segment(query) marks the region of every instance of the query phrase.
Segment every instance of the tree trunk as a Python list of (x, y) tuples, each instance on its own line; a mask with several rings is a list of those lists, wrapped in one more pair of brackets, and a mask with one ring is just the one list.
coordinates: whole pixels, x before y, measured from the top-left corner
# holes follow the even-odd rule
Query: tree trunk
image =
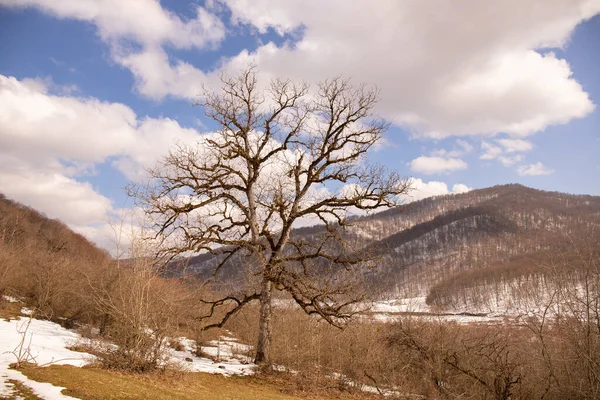
[(255, 363), (263, 366), (270, 367), (271, 362), (270, 353), (272, 330), (271, 320), (272, 316), (272, 304), (271, 300), (272, 292), (272, 284), (268, 279), (263, 278), (261, 289), (259, 326), (257, 346), (256, 347), (256, 352)]

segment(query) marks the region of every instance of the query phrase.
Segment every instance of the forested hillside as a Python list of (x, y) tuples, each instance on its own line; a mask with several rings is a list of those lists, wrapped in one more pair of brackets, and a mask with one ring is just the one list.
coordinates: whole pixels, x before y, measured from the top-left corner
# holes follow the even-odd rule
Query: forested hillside
[[(489, 302), (492, 292), (499, 299), (510, 295), (517, 299), (534, 286), (539, 286), (539, 278), (557, 271), (548, 268), (559, 258), (569, 257), (571, 266), (577, 267), (576, 252), (594, 247), (593, 251), (598, 251), (599, 243), (596, 239), (600, 230), (600, 197), (540, 191), (520, 185), (503, 185), (464, 193), (430, 198), (364, 217), (354, 217), (345, 233), (355, 249), (380, 255), (376, 259), (377, 268), (367, 271), (365, 278), (370, 282), (370, 295), (376, 298), (401, 298), (427, 296), (428, 304), (444, 308), (470, 306), (492, 306)], [(222, 259), (217, 256), (205, 254), (189, 260), (188, 270), (206, 277)], [(241, 281), (237, 266), (244, 260), (234, 257), (219, 271), (224, 281)], [(316, 235), (324, 235), (323, 228), (316, 226), (297, 230), (295, 235), (304, 237), (308, 241)]]
[[(344, 233), (352, 251), (376, 253), (375, 267), (359, 271), (368, 285), (369, 295), (375, 299), (426, 297), (428, 304), (441, 309), (491, 311), (518, 306), (526, 307), (532, 301), (541, 301), (554, 289), (551, 277), (560, 274), (562, 283), (569, 282), (577, 289), (586, 263), (582, 253), (597, 254), (600, 250), (600, 197), (540, 191), (519, 185), (505, 185), (472, 191), (468, 193), (430, 198), (364, 217), (354, 217)], [(36, 302), (38, 308), (47, 312), (49, 317), (56, 313), (75, 317), (80, 311), (65, 299), (73, 294), (73, 277), (82, 273), (92, 276), (109, 260), (108, 254), (62, 224), (2, 196), (0, 200), (0, 292), (15, 287)], [(219, 288), (251, 286), (257, 278), (252, 268), (238, 268), (253, 263), (242, 254), (237, 254), (226, 261), (215, 276)], [(206, 279), (212, 276), (216, 267), (224, 261), (222, 255), (202, 254), (170, 266), (169, 276), (180, 276), (185, 265), (185, 273)], [(326, 233), (320, 225), (296, 230), (293, 235), (309, 242), (315, 237)], [(326, 269), (316, 268), (313, 273), (327, 274)]]
[(93, 280), (100, 273), (110, 258), (107, 252), (98, 248), (84, 237), (74, 232), (60, 221), (50, 219), (37, 211), (9, 199), (0, 194), (0, 294), (18, 295), (26, 298), (37, 310), (48, 318), (53, 319), (60, 317), (69, 319), (85, 317), (81, 314), (91, 311), (84, 309), (79, 292), (85, 290), (82, 280), (83, 275)]
[[(556, 256), (574, 251), (578, 243), (585, 239), (589, 245), (600, 227), (600, 197), (578, 196), (536, 190), (517, 185), (508, 185), (473, 191), (469, 193), (430, 199), (407, 206), (406, 211), (396, 210), (361, 220), (356, 224), (362, 233), (376, 225), (381, 232), (386, 228), (389, 234), (372, 243), (386, 255), (379, 268), (386, 281), (396, 284), (395, 290), (406, 296), (425, 295), (435, 285), (452, 282), (454, 288), (475, 285), (475, 276), (480, 281), (490, 278), (512, 280), (518, 276), (531, 275), (539, 272)], [(394, 226), (400, 227), (394, 232)]]

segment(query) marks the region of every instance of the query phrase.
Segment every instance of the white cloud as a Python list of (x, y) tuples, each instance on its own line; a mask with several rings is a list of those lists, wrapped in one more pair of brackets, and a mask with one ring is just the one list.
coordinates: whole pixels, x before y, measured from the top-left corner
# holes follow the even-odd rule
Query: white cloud
[[(105, 222), (97, 224), (86, 224), (82, 225), (70, 224), (70, 227), (75, 231), (83, 235), (95, 243), (111, 252), (113, 256), (123, 258), (133, 257), (136, 250), (140, 251), (149, 250), (152, 244), (147, 241), (142, 242), (142, 238), (148, 238), (148, 235), (143, 236), (144, 226), (147, 226), (147, 220), (142, 210), (136, 207), (131, 208), (124, 208), (112, 210), (109, 216), (105, 217)], [(139, 252), (135, 255), (140, 256)]]
[(58, 218), (68, 224), (82, 224), (98, 222), (103, 220), (112, 208), (111, 201), (95, 191), (89, 183), (81, 182), (67, 176), (58, 169), (35, 167), (18, 157), (13, 157), (0, 153), (0, 185), (2, 192), (10, 198), (17, 200), (45, 213), (52, 218)]
[(528, 141), (520, 139), (498, 139), (497, 142), (501, 144), (504, 148), (506, 152), (510, 153), (515, 152), (523, 152), (531, 150), (534, 146)]
[(435, 150), (431, 151), (430, 155), (436, 157), (460, 157), (461, 154), (454, 151), (455, 150), (439, 149), (433, 149)]
[[(9, 197), (44, 212), (51, 218), (58, 218), (81, 232), (93, 233), (106, 230), (106, 224), (116, 211), (111, 201), (96, 190), (83, 176), (92, 173), (95, 166), (111, 159), (125, 176), (131, 179), (141, 179), (145, 167), (150, 166), (166, 153), (173, 143), (192, 144), (200, 137), (196, 130), (181, 127), (177, 122), (166, 118), (139, 118), (130, 108), (122, 104), (103, 102), (96, 99), (50, 94), (47, 81), (38, 79), (18, 79), (0, 75), (0, 135), (2, 142), (0, 149), (0, 187), (2, 192)], [(100, 235), (94, 234), (90, 239), (101, 240)], [(103, 239), (97, 243), (105, 245), (107, 241)]]
[(471, 190), (473, 190), (464, 184), (454, 184), (452, 188), (452, 193), (465, 193)]
[[(97, 27), (98, 35), (109, 45), (112, 58), (121, 65), (131, 70), (135, 77), (138, 90), (146, 96), (157, 99), (169, 94), (175, 94), (180, 97), (193, 98), (200, 93), (201, 82), (205, 80), (203, 73), (186, 63), (178, 62), (172, 67), (163, 49), (165, 45), (186, 49), (193, 48), (216, 48), (225, 36), (225, 27), (220, 18), (202, 6), (194, 5), (196, 14), (195, 18), (186, 20), (163, 8), (158, 0), (140, 0), (130, 1), (96, 0), (58, 1), (32, 0), (0, 0), (0, 6), (15, 8), (35, 8), (58, 18), (66, 18), (89, 22)], [(57, 66), (59, 61), (52, 59)]]
[(413, 190), (407, 195), (403, 196), (404, 202), (408, 202), (420, 200), (429, 197), (448, 194), (463, 193), (473, 190), (464, 184), (454, 184), (451, 191), (448, 189), (448, 185), (446, 183), (439, 181), (431, 181), (425, 182), (421, 179), (412, 179), (412, 186)]
[(284, 74), (312, 80), (343, 73), (361, 80), (378, 84), (383, 90), (380, 110), (395, 122), (408, 125), (418, 135), (437, 137), (505, 132), (524, 135), (540, 130), (552, 123), (563, 123), (591, 112), (593, 107), (589, 97), (571, 76), (569, 65), (552, 54), (542, 55), (533, 50), (545, 47), (564, 45), (576, 24), (600, 11), (598, 1), (558, 2), (540, 4), (519, 1), (491, 2), (471, 1), (463, 2), (439, 1), (434, 9), (422, 2), (379, 1), (375, 7), (371, 3), (332, 1), (324, 5), (301, 1), (255, 1), (232, 0), (226, 2), (232, 8), (233, 20), (252, 24), (262, 31), (269, 27), (288, 32), (300, 26), (305, 26), (305, 36), (293, 47), (274, 49), (267, 45), (260, 48), (253, 55), (262, 70), (277, 75)]
[(503, 153), (503, 151), (500, 147), (492, 145), (489, 142), (483, 141), (481, 145), (481, 147), (484, 151), (484, 152), (479, 158), (483, 160), (490, 160), (495, 159)]
[(141, 44), (148, 46), (156, 46), (166, 43), (179, 48), (189, 48), (194, 47), (201, 48), (214, 45), (220, 42), (226, 33), (221, 20), (201, 6), (196, 6), (196, 18), (185, 21), (173, 13), (163, 9), (158, 0), (141, 0), (116, 2), (112, 0), (86, 0), (64, 1), (29, 0), (0, 0), (0, 5), (16, 8), (34, 7), (59, 18), (67, 18), (90, 22), (97, 26), (100, 37), (105, 40), (111, 42), (127, 39), (134, 40)]
[(443, 149), (437, 149), (433, 150), (430, 154), (431, 156), (440, 157), (447, 157), (454, 158), (461, 157), (469, 153), (473, 150), (473, 146), (465, 140), (458, 139), (455, 146), (451, 150)]
[(525, 152), (530, 150), (534, 147), (530, 142), (520, 139), (499, 139), (495, 141), (502, 146), (497, 146), (488, 142), (483, 141), (481, 145), (483, 152), (479, 158), (483, 160), (497, 160), (505, 166), (507, 167), (522, 161), (525, 157), (521, 154), (513, 154), (517, 152)]
[[(251, 60), (257, 63), (265, 75), (283, 75), (312, 81), (343, 73), (358, 80), (376, 83), (383, 89), (380, 111), (395, 122), (409, 126), (417, 136), (439, 137), (503, 132), (526, 136), (551, 124), (564, 123), (592, 112), (593, 104), (580, 85), (572, 79), (569, 64), (551, 53), (539, 54), (535, 49), (564, 45), (576, 25), (600, 11), (600, 6), (593, 0), (547, 3), (541, 8), (534, 2), (441, 2), (434, 10), (422, 3), (377, 2), (377, 8), (368, 3), (331, 2), (315, 4), (297, 1), (280, 2), (263, 0), (254, 2), (228, 1), (234, 22), (251, 24), (263, 33), (269, 26), (282, 33), (304, 27), (304, 37), (293, 46), (265, 44), (252, 53), (245, 51), (225, 62), (225, 67), (234, 68)], [(166, 57), (152, 57), (143, 52), (122, 59), (123, 64), (135, 73), (142, 93), (156, 97), (170, 95), (190, 97), (190, 88), (212, 78), (190, 65), (179, 62), (170, 63)], [(153, 62), (153, 66), (141, 59)]]
[(463, 149), (464, 153), (469, 153), (473, 151), (474, 149), (474, 147), (468, 142), (464, 140), (460, 139), (459, 138), (456, 142), (458, 146), (459, 146)]
[(154, 99), (160, 99), (169, 94), (188, 99), (196, 99), (198, 95), (202, 93), (202, 86), (211, 79), (203, 72), (187, 63), (179, 61), (174, 65), (170, 64), (168, 55), (161, 48), (149, 48), (136, 53), (122, 52), (114, 54), (115, 60), (121, 65), (129, 69), (134, 75), (136, 83), (136, 90), (144, 96)]
[[(376, 6), (368, 2), (328, 1), (224, 0), (216, 9), (226, 6), (230, 9), (232, 23), (252, 26), (263, 34), (270, 27), (281, 34), (302, 30), (303, 35), (297, 43), (278, 47), (269, 41), (250, 54), (247, 50), (222, 62), (224, 68), (235, 69), (251, 60), (255, 62), (265, 76), (284, 76), (312, 81), (343, 74), (360, 81), (371, 82), (383, 88), (379, 111), (395, 123), (406, 126), (417, 136), (436, 137), (505, 133), (525, 136), (554, 124), (561, 124), (590, 113), (595, 108), (588, 95), (572, 76), (569, 64), (552, 53), (540, 54), (537, 50), (565, 46), (576, 25), (600, 12), (600, 3), (596, 0), (580, 0), (552, 2), (511, 0), (499, 2), (473, 0), (457, 2), (449, 0), (437, 2), (434, 9), (424, 2), (377, 1)], [(215, 80), (215, 71), (205, 72), (188, 63), (167, 57), (163, 43), (181, 47), (204, 47), (217, 44), (225, 35), (221, 21), (207, 9), (199, 7), (197, 19), (186, 21), (163, 9), (157, 1), (120, 2), (118, 7), (106, 0), (51, 2), (39, 0), (0, 0), (0, 4), (36, 7), (55, 16), (89, 21), (97, 26), (100, 36), (110, 44), (121, 38), (132, 38), (142, 45), (140, 49), (110, 45), (115, 62), (131, 70), (135, 77), (137, 90), (145, 96), (159, 98), (170, 95), (185, 98), (197, 97), (202, 82), (209, 84)]]
[(520, 162), (524, 159), (524, 156), (520, 154), (516, 154), (518, 155), (507, 155), (499, 156), (498, 159), (505, 167), (508, 167)]
[(135, 145), (136, 114), (128, 107), (118, 103), (106, 103), (93, 98), (81, 98), (51, 95), (41, 81), (28, 79), (20, 81), (14, 78), (0, 75), (0, 133), (3, 139), (3, 152), (18, 154), (34, 164), (46, 163), (51, 159), (66, 159), (72, 161), (90, 163), (99, 162), (109, 155), (121, 153)]
[(119, 157), (114, 163), (129, 180), (140, 181), (146, 178), (145, 169), (167, 154), (168, 151), (174, 144), (191, 145), (197, 142), (199, 138), (199, 134), (197, 130), (189, 128), (183, 128), (174, 120), (167, 118), (153, 119), (155, 118), (144, 118), (139, 123), (137, 127), (136, 134), (135, 146), (128, 148), (123, 156)]
[(445, 174), (459, 170), (465, 169), (468, 167), (467, 163), (460, 159), (456, 158), (429, 157), (425, 156), (420, 156), (410, 162), (410, 167), (413, 172), (422, 173), (427, 175), (436, 174)]
[(520, 176), (528, 176), (551, 175), (555, 171), (546, 167), (540, 162), (539, 162), (525, 166), (520, 166), (517, 170)]
[[(511, 138), (482, 143), (482, 160), (497, 160), (507, 166), (519, 163), (532, 144), (522, 138), (545, 127), (587, 115), (595, 108), (586, 92), (572, 76), (569, 63), (544, 49), (565, 46), (576, 25), (600, 12), (598, 0), (578, 0), (558, 2), (508, 0), (503, 2), (439, 1), (434, 8), (421, 2), (380, 1), (376, 3), (337, 1), (322, 2), (257, 0), (226, 0), (234, 23), (249, 24), (262, 33), (271, 27), (281, 34), (303, 28), (303, 36), (295, 45), (266, 43), (253, 52), (244, 51), (222, 62), (222, 67), (234, 70), (254, 60), (265, 77), (282, 76), (313, 81), (341, 74), (382, 87), (382, 98), (378, 111), (395, 123), (408, 127), (414, 135), (433, 138), (486, 134), (491, 136), (503, 131)], [(112, 207), (109, 201), (77, 176), (109, 158), (130, 178), (139, 179), (143, 165), (156, 158), (174, 139), (187, 143), (198, 133), (168, 119), (139, 118), (127, 105), (74, 96), (77, 87), (55, 88), (45, 80), (21, 80), (0, 76), (0, 158), (14, 165), (1, 171), (2, 187), (33, 203), (46, 195), (55, 196), (47, 205), (49, 215), (60, 215), (59, 203), (87, 209), (81, 220), (71, 221), (82, 226), (97, 220), (98, 210)], [(0, 0), (0, 6), (15, 8), (33, 7), (56, 17), (86, 21), (96, 26), (99, 35), (109, 46), (111, 58), (134, 74), (137, 91), (156, 100), (169, 95), (189, 99), (197, 98), (203, 84), (213, 84), (219, 71), (203, 71), (166, 53), (170, 47), (206, 49), (215, 47), (225, 38), (225, 27), (211, 7), (196, 7), (196, 17), (185, 20), (162, 7), (158, 0), (115, 2), (111, 0), (49, 1), (39, 0)], [(468, 141), (457, 140), (455, 148), (438, 150), (430, 157), (421, 156), (411, 162), (411, 169), (425, 174), (444, 173), (468, 167), (460, 157), (473, 149)], [(518, 167), (521, 175), (539, 175), (553, 172), (539, 163)], [(33, 184), (45, 181), (45, 195), (18, 184), (19, 180)], [(443, 187), (434, 182), (430, 188), (440, 191)], [(83, 206), (79, 199), (88, 199), (91, 203)], [(465, 189), (458, 184), (452, 190)]]
[[(0, 76), (0, 134), (3, 139), (3, 147), (0, 153), (17, 154), (32, 165), (39, 166), (58, 165), (60, 160), (67, 160), (72, 164), (88, 164), (101, 163), (109, 157), (116, 157), (129, 160), (129, 165), (148, 166), (164, 154), (174, 142), (191, 143), (197, 140), (199, 133), (194, 129), (182, 128), (176, 121), (166, 118), (147, 118), (139, 119), (132, 109), (122, 104), (103, 102), (96, 99), (50, 94), (40, 80), (26, 79), (20, 81), (13, 77)], [(124, 169), (123, 173), (132, 178), (140, 173)], [(68, 169), (63, 167), (62, 173)]]

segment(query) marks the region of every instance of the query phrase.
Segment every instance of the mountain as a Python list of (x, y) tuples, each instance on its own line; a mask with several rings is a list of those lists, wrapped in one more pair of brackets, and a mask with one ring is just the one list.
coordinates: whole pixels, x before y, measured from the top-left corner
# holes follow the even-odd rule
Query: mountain
[[(597, 255), (600, 251), (600, 197), (541, 191), (514, 184), (474, 190), (467, 193), (434, 197), (414, 202), (375, 214), (353, 218), (344, 234), (353, 251), (377, 253), (376, 268), (360, 272), (372, 297), (377, 299), (406, 298), (426, 299), (428, 304), (445, 310), (493, 308), (505, 305), (507, 297), (513, 305), (523, 299), (531, 300), (531, 293), (548, 293), (553, 290), (549, 278), (560, 271), (562, 281), (570, 281), (575, 289), (581, 284), (581, 273), (586, 267), (585, 252)], [(52, 314), (56, 304), (62, 304), (72, 291), (75, 273), (89, 277), (100, 274), (100, 266), (110, 261), (109, 255), (59, 221), (46, 218), (43, 214), (8, 199), (0, 195), (0, 294), (8, 288), (14, 288)], [(221, 270), (215, 280), (220, 286), (228, 285), (235, 289), (258, 279), (256, 274), (243, 274), (253, 262), (242, 255), (235, 255)], [(169, 276), (182, 276), (181, 264), (194, 276), (204, 279), (210, 277), (221, 257), (208, 254), (201, 254), (170, 266)], [(324, 234), (324, 227), (319, 225), (295, 230), (293, 235), (307, 241)], [(70, 315), (78, 312), (77, 306), (59, 313)], [(329, 270), (323, 268), (320, 274), (326, 278)]]
[[(600, 247), (599, 240), (592, 240), (600, 229), (600, 197), (542, 191), (515, 184), (511, 184), (470, 191), (466, 193), (433, 197), (371, 215), (354, 218), (345, 235), (355, 248), (366, 249), (379, 255), (377, 268), (366, 275), (373, 296), (381, 298), (400, 297), (427, 297), (428, 303), (442, 307), (456, 306), (456, 300), (462, 290), (463, 297), (472, 299), (472, 293), (465, 295), (464, 291), (478, 290), (492, 283), (510, 285), (525, 278), (532, 282), (544, 275), (544, 266), (556, 258), (574, 252), (576, 241), (584, 241), (596, 248)], [(188, 270), (206, 277), (219, 258), (205, 254), (188, 260)], [(238, 258), (221, 271), (227, 280), (235, 280), (238, 264), (245, 261)], [(323, 232), (322, 226), (298, 229), (294, 234), (310, 238)]]

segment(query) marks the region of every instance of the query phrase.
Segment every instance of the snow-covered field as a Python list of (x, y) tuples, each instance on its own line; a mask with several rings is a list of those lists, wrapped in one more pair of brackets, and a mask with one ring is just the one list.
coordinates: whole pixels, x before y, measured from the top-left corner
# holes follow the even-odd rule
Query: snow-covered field
[(461, 302), (453, 306), (446, 307), (442, 310), (428, 305), (425, 297), (402, 298), (383, 300), (373, 302), (365, 313), (367, 317), (380, 321), (393, 321), (404, 316), (411, 316), (415, 318), (425, 318), (440, 321), (456, 322), (461, 324), (476, 323), (521, 323), (529, 318), (542, 316), (553, 317), (560, 315), (583, 315), (586, 295), (580, 284), (563, 290), (548, 288), (542, 290), (516, 293), (509, 288), (495, 291), (493, 296), (487, 296), (484, 301), (477, 299), (463, 298)]
[(439, 321), (455, 322), (460, 324), (479, 323), (500, 323), (506, 321), (506, 319), (517, 319), (524, 314), (521, 310), (511, 309), (503, 309), (499, 307), (493, 310), (484, 310), (474, 307), (464, 307), (460, 309), (452, 309), (441, 311), (434, 309), (426, 304), (426, 297), (403, 298), (376, 301), (370, 306), (367, 316), (378, 321), (387, 322), (396, 320), (401, 317), (410, 316), (417, 318), (424, 318)]
[[(503, 322), (507, 319), (517, 318), (518, 315), (523, 315), (516, 312), (511, 314), (499, 309), (493, 312), (489, 311), (484, 311), (474, 308), (470, 309), (466, 308), (458, 310), (447, 310), (441, 311), (434, 309), (426, 304), (426, 296), (421, 297), (403, 298), (399, 298), (375, 301), (371, 303), (362, 303), (356, 307), (361, 310), (359, 313), (365, 320), (374, 320), (382, 322), (392, 322), (404, 317), (409, 316), (416, 318), (424, 318), (439, 321), (455, 322), (460, 324), (479, 323), (499, 323)], [(274, 305), (279, 308), (298, 307), (292, 300), (285, 300), (277, 299)]]
[(24, 344), (21, 354), (28, 350), (23, 359), (41, 365), (50, 364), (68, 364), (78, 366), (82, 366), (92, 360), (94, 356), (84, 353), (71, 351), (65, 348), (72, 345), (79, 339), (79, 335), (67, 330), (52, 322), (23, 317), (9, 322), (0, 319), (0, 395), (8, 396), (11, 392), (12, 386), (8, 381), (13, 380), (19, 381), (30, 388), (39, 396), (45, 399), (73, 399), (60, 393), (63, 387), (57, 387), (47, 383), (42, 383), (31, 380), (17, 370), (10, 369), (9, 365), (16, 362), (20, 344)]
[(430, 308), (426, 303), (426, 297), (422, 297), (406, 298), (385, 300), (374, 302), (371, 308), (371, 312), (378, 313), (396, 313), (419, 312), (429, 312)]
[[(8, 381), (15, 380), (32, 389), (35, 394), (44, 399), (74, 399), (61, 393), (62, 387), (53, 386), (49, 383), (42, 383), (31, 380), (17, 370), (11, 369), (9, 365), (18, 361), (19, 353), (21, 361), (27, 361), (43, 366), (54, 364), (67, 364), (81, 367), (93, 361), (95, 356), (85, 353), (72, 351), (67, 348), (85, 340), (78, 334), (52, 322), (23, 316), (10, 321), (0, 320), (0, 396), (7, 396), (12, 393), (13, 385)], [(203, 352), (213, 359), (198, 357), (192, 353), (196, 343), (183, 337), (178, 340), (184, 345), (184, 351), (178, 351), (168, 348), (171, 356), (171, 361), (186, 371), (214, 373), (226, 375), (248, 375), (254, 373), (254, 365), (248, 355), (250, 351), (249, 346), (238, 343), (236, 339), (231, 337), (223, 337), (218, 341), (213, 341), (202, 347)], [(27, 314), (28, 310), (22, 309), (23, 313)]]

